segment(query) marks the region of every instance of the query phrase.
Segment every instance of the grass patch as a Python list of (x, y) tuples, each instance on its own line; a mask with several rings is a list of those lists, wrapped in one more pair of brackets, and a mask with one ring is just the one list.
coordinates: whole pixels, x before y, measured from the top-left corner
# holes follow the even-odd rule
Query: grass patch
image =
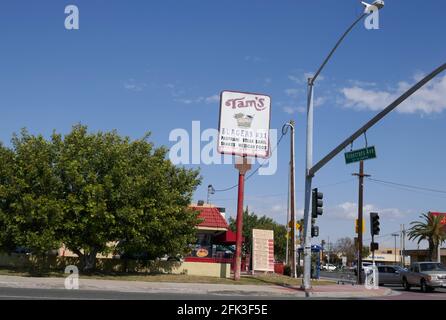
[[(260, 274), (252, 276), (242, 275), (240, 281), (235, 281), (232, 279), (198, 276), (179, 274), (151, 274), (105, 273), (96, 272), (92, 274), (80, 274), (80, 279), (118, 280), (125, 281), (165, 282), (178, 283), (196, 283), (244, 285), (268, 285), (291, 286), (300, 286), (303, 281), (300, 279), (296, 279), (286, 276), (275, 274)], [(0, 275), (31, 277), (64, 277), (67, 275), (62, 272), (53, 271), (42, 273), (38, 273), (27, 270), (23, 270), (7, 268), (0, 268)], [(323, 280), (313, 280), (312, 285), (333, 285), (335, 282)]]

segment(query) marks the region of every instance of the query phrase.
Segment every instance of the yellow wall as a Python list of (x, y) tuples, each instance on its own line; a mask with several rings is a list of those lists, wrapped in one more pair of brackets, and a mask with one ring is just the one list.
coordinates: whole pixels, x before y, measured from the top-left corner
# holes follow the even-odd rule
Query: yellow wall
[(175, 273), (185, 273), (189, 275), (204, 276), (226, 278), (230, 278), (230, 264), (224, 263), (214, 263), (192, 262), (183, 262), (179, 268), (177, 269)]
[[(97, 269), (106, 272), (118, 272), (141, 273), (159, 273), (182, 274), (226, 278), (230, 278), (230, 264), (222, 263), (183, 262), (167, 261), (162, 261), (142, 262), (133, 260), (109, 259), (97, 258)], [(56, 270), (63, 270), (68, 265), (78, 265), (80, 260), (76, 257), (55, 257), (57, 256), (40, 257), (22, 254), (0, 254), (0, 267), (17, 268), (30, 268)]]

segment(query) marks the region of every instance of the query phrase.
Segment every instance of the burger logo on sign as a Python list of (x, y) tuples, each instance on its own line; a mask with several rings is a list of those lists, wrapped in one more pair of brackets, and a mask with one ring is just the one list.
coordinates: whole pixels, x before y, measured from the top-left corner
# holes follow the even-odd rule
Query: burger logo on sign
[(250, 128), (253, 120), (254, 116), (250, 115), (246, 115), (242, 113), (238, 113), (234, 115), (235, 120), (236, 119), (238, 127), (243, 128)]
[(197, 251), (196, 253), (197, 257), (207, 257), (209, 253), (207, 249), (202, 248), (198, 250)]

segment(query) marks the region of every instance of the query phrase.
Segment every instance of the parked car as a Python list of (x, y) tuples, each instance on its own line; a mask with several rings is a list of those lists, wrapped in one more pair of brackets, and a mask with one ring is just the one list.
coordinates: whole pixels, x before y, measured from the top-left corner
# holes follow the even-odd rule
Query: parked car
[(404, 269), (398, 266), (386, 265), (381, 265), (377, 267), (378, 269), (378, 273), (379, 285), (381, 286), (387, 284), (401, 284), (401, 272), (402, 272), (406, 271)]
[(434, 290), (435, 288), (446, 287), (446, 268), (443, 264), (436, 262), (417, 262), (412, 264), (408, 271), (404, 271), (400, 272), (402, 284), (406, 290), (410, 290), (411, 287), (420, 287), (422, 292), (429, 292)]
[[(362, 269), (361, 267), (362, 273), (364, 273), (364, 269), (365, 267), (369, 267), (373, 265), (372, 263), (368, 262), (362, 262)], [(357, 267), (356, 264), (353, 268), (354, 273), (357, 277)]]
[(334, 271), (338, 268), (335, 265), (331, 264), (326, 264), (321, 266), (321, 270), (332, 271)]

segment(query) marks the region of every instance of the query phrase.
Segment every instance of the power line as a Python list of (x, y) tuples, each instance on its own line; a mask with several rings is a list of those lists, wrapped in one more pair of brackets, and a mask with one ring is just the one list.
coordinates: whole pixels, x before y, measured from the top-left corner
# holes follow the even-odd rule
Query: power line
[[(254, 198), (275, 198), (282, 197), (287, 195), (287, 193), (277, 193), (279, 194), (254, 195), (244, 197), (247, 199)], [(342, 184), (345, 184), (353, 181), (357, 179), (354, 178), (350, 178), (352, 179), (344, 180), (337, 182), (319, 186), (321, 188), (327, 188), (335, 186)], [(238, 199), (236, 198), (222, 198), (218, 199), (213, 199), (213, 201), (228, 201)], [(304, 192), (303, 188), (302, 190), (296, 190), (296, 193), (302, 193)]]
[(437, 193), (446, 194), (446, 191), (442, 190), (435, 189), (410, 185), (399, 183), (387, 181), (371, 178), (367, 179), (369, 180), (382, 183), (385, 184), (393, 185), (407, 188), (420, 190)]
[[(414, 188), (405, 187), (401, 186), (402, 184), (391, 183), (385, 182), (381, 182), (380, 180), (376, 181), (372, 180), (369, 180), (369, 182), (396, 189), (414, 193), (436, 198), (445, 199), (446, 197), (440, 195), (444, 193), (442, 192), (438, 192), (439, 190), (434, 190), (437, 191), (437, 192), (433, 193), (433, 191), (429, 191), (430, 193), (424, 190), (428, 189), (429, 188), (423, 188), (421, 187), (416, 189)], [(415, 186), (410, 186), (413, 187)]]
[[(398, 233), (401, 231), (396, 231), (388, 234), (375, 236), (375, 240), (376, 238), (380, 238), (381, 240), (389, 237), (392, 237), (393, 234)], [(373, 239), (371, 238), (366, 238), (368, 239), (364, 239), (364, 241), (369, 241)]]

